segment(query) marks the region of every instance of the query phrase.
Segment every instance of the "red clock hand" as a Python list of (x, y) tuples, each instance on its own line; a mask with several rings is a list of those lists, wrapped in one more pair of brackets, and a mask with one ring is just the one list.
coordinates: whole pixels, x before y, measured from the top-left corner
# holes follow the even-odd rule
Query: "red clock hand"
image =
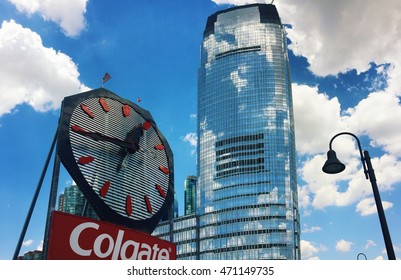
[(139, 150), (139, 144), (138, 146), (139, 139), (132, 139), (136, 141), (125, 141), (112, 137), (104, 135), (98, 132), (89, 132), (78, 126), (74, 125), (72, 127), (71, 125), (71, 130), (77, 133), (90, 138), (96, 141), (103, 141), (112, 143), (123, 148), (127, 150), (127, 152), (131, 154), (134, 153)]

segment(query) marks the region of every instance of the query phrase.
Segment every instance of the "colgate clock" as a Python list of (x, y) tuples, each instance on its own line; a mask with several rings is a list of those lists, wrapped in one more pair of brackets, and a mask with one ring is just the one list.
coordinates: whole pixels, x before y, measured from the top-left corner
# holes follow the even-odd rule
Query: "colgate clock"
[(161, 133), (149, 112), (103, 88), (67, 97), (63, 100), (58, 139), (58, 153), (63, 164), (94, 209), (97, 214), (102, 220), (148, 233), (152, 232), (173, 202), (173, 154), (166, 140)]

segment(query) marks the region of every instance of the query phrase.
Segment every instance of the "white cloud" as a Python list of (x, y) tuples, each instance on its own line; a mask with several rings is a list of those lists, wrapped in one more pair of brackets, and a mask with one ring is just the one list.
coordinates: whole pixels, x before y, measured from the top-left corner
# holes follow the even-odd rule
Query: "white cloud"
[(372, 140), (372, 145), (378, 147), (383, 147), (387, 152), (401, 156), (401, 123), (397, 120), (401, 120), (401, 107), (399, 97), (391, 93), (385, 92), (372, 92), (367, 98), (363, 100), (356, 106), (347, 110), (346, 113), (349, 117), (349, 125), (351, 130), (357, 133), (368, 135)]
[(43, 249), (43, 240), (41, 240), (36, 249), (37, 250), (42, 251)]
[(188, 142), (191, 146), (196, 147), (197, 145), (197, 137), (196, 133), (191, 132), (189, 133), (183, 138), (184, 142)]
[(397, 0), (386, 1), (386, 5), (374, 0), (357, 0), (349, 1), (345, 0), (327, 1), (303, 0), (301, 5), (298, 0), (276, 1), (283, 22), (290, 24), (294, 27), (288, 30), (288, 36), (293, 42), (290, 47), (296, 55), (301, 55), (307, 58), (312, 72), (320, 76), (335, 75), (341, 72), (345, 72), (351, 69), (355, 69), (359, 72), (363, 72), (370, 68), (373, 61), (378, 65), (399, 60), (398, 55), (401, 42), (398, 35), (401, 27), (401, 17), (398, 11), (401, 9), (401, 2)]
[(316, 254), (320, 251), (319, 247), (314, 243), (309, 241), (303, 240), (300, 241), (301, 247), (301, 255), (303, 256), (300, 258), (304, 260), (309, 259), (317, 259), (319, 258), (314, 255)]
[(302, 230), (302, 233), (312, 233), (317, 231), (321, 231), (322, 229), (321, 227), (317, 226), (313, 226), (309, 228), (307, 227)]
[(0, 116), (6, 113), (10, 113), (18, 105), (25, 103), (30, 105), (37, 111), (43, 112), (59, 108), (61, 102), (64, 96), (74, 94), (80, 91), (89, 90), (86, 86), (80, 83), (77, 65), (66, 54), (44, 46), (39, 35), (31, 30), (20, 25), (13, 21), (3, 21), (0, 31), (0, 76), (3, 80), (0, 84)]
[[(391, 154), (401, 157), (401, 124), (397, 120), (401, 118), (401, 106), (398, 98), (401, 94), (401, 58), (398, 53), (401, 46), (401, 39), (398, 35), (401, 28), (401, 14), (397, 12), (401, 9), (401, 2), (396, 0), (387, 1), (385, 5), (375, 0), (331, 1), (322, 1), (306, 0), (301, 3), (293, 0), (275, 2), (284, 23), (288, 23), (293, 26), (287, 30), (288, 36), (293, 42), (288, 46), (297, 55), (305, 57), (310, 65), (310, 69), (315, 75), (322, 76), (333, 75), (353, 69), (360, 73), (374, 67), (381, 76), (380, 82), (386, 81), (388, 86), (384, 91), (372, 92), (356, 106), (344, 112), (337, 110), (334, 105), (339, 106), (337, 98), (327, 99), (305, 87), (301, 88), (294, 87), (294, 102), (302, 102), (296, 100), (296, 96), (307, 98), (314, 98), (315, 102), (297, 109), (294, 103), (295, 110), (296, 124), (310, 121), (311, 117), (304, 121), (304, 116), (298, 112), (305, 113), (308, 109), (312, 109), (312, 117), (322, 120), (312, 121), (311, 125), (316, 125), (324, 133), (328, 133), (332, 129), (345, 128), (359, 135), (368, 135), (372, 140), (372, 144), (383, 149)], [(301, 153), (308, 152), (303, 145), (309, 140), (315, 140), (303, 136), (305, 127), (308, 133), (311, 128), (302, 126), (297, 128), (297, 137), (301, 137), (299, 148)], [(313, 110), (315, 106), (321, 105), (320, 110)], [(323, 119), (325, 122), (327, 127), (323, 126)], [(326, 121), (331, 117), (331, 123)], [(378, 88), (373, 84), (373, 89)], [(305, 14), (309, 16), (299, 16)]]
[[(370, 197), (372, 198), (367, 198), (360, 201), (356, 206), (356, 212), (357, 212), (362, 216), (367, 216), (372, 214), (377, 213), (377, 209), (374, 198)], [(385, 201), (382, 201), (382, 205), (384, 210), (386, 210), (392, 207), (393, 205), (393, 203)]]
[(344, 240), (345, 239), (342, 239), (336, 242), (336, 247), (335, 247), (337, 251), (342, 252), (347, 252), (351, 250), (351, 246), (354, 244), (352, 242)]
[(372, 247), (376, 247), (376, 243), (375, 242), (371, 240), (367, 240), (367, 242), (365, 246), (365, 250), (367, 250), (367, 249)]
[(375, 172), (375, 175), (377, 179), (377, 183), (380, 191), (385, 191), (393, 189), (393, 185), (401, 180), (400, 178), (401, 162), (393, 155), (385, 154), (379, 158), (372, 158), (371, 162)]
[(34, 240), (30, 239), (28, 240), (27, 240), (22, 243), (22, 247), (27, 247), (31, 246), (34, 242)]
[(307, 187), (298, 187), (298, 203), (299, 207), (305, 209), (309, 207), (311, 203), (310, 199), (311, 200), (309, 191)]
[(327, 137), (334, 136), (338, 132), (340, 128), (345, 126), (342, 118), (340, 104), (337, 98), (335, 97), (331, 99), (324, 93), (319, 93), (317, 87), (311, 87), (307, 85), (303, 85), (292, 83), (294, 115), (295, 119), (295, 128), (297, 152), (301, 154), (309, 154), (320, 153), (328, 150), (328, 143), (330, 139), (325, 138)]
[(192, 132), (189, 132), (183, 139), (183, 141), (189, 143), (192, 148), (191, 153), (191, 155), (194, 155), (196, 152), (197, 142), (198, 138), (196, 133)]
[(85, 20), (84, 15), (86, 11), (86, 5), (89, 0), (7, 0), (15, 5), (18, 11), (30, 15), (37, 13), (41, 15), (44, 20), (57, 23), (63, 30), (66, 35), (72, 37), (76, 37), (85, 27)]

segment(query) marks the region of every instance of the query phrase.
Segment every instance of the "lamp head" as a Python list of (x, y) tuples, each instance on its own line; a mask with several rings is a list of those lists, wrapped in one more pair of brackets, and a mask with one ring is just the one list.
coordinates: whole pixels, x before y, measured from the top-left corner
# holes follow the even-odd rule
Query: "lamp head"
[(327, 159), (323, 167), (322, 166), (322, 171), (328, 174), (336, 174), (341, 172), (345, 169), (345, 165), (338, 160), (336, 154), (334, 150), (329, 150), (327, 153)]

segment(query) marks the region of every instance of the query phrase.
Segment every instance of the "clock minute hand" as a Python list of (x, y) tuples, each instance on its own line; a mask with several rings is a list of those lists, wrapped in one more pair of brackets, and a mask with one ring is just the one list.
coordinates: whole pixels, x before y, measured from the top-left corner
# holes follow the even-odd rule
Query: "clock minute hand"
[(112, 137), (104, 135), (98, 132), (89, 132), (78, 126), (74, 125), (75, 126), (71, 126), (72, 131), (76, 132), (77, 133), (90, 138), (96, 141), (104, 141), (112, 143), (126, 149), (129, 153), (133, 153), (137, 151), (139, 148), (138, 144), (136, 143), (125, 141)]

